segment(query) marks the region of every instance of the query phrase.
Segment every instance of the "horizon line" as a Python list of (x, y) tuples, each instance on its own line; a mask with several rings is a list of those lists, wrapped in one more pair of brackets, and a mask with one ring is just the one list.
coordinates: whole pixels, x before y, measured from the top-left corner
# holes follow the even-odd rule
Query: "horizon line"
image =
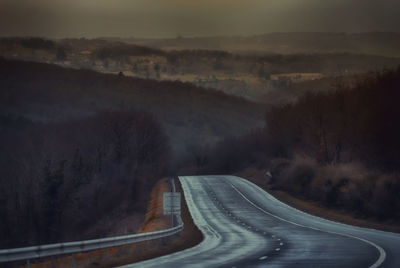
[(162, 39), (185, 39), (208, 38), (248, 38), (268, 35), (281, 34), (325, 34), (348, 35), (378, 34), (400, 34), (400, 32), (394, 31), (388, 31), (375, 30), (371, 31), (355, 32), (331, 31), (295, 31), (273, 32), (267, 32), (258, 34), (244, 35), (246, 34), (240, 35), (188, 35), (178, 34), (174, 36), (163, 37), (161, 36), (156, 37), (144, 36), (112, 36), (102, 35), (90, 37), (86, 36), (73, 36), (55, 37), (40, 35), (1, 35), (0, 33), (0, 38), (39, 38), (55, 40), (74, 39), (87, 39), (91, 40), (100, 39), (155, 39), (153, 40)]

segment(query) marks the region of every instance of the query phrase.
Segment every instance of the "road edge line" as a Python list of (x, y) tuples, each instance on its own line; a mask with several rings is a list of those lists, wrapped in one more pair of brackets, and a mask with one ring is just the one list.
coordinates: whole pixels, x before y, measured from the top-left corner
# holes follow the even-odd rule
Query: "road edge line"
[(307, 226), (293, 222), (280, 217), (269, 212), (260, 207), (250, 200), (239, 190), (233, 184), (229, 182), (229, 183), (233, 189), (237, 192), (248, 202), (253, 206), (264, 213), (269, 215), (277, 219), (297, 226), (314, 230), (329, 233), (347, 237), (355, 239), (371, 245), (377, 249), (380, 255), (377, 261), (368, 268), (376, 268), (382, 265), (386, 258), (386, 253), (384, 249), (378, 245), (368, 240), (358, 237), (346, 234), (329, 231), (309, 226)]

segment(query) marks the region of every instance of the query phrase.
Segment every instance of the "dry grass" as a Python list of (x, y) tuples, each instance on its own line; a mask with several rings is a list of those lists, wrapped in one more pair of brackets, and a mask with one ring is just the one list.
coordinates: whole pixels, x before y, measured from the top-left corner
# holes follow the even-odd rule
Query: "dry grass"
[(138, 233), (142, 233), (165, 229), (170, 227), (170, 217), (163, 215), (163, 193), (171, 191), (170, 184), (166, 179), (161, 179), (157, 184), (151, 193), (151, 199), (149, 205), (149, 207), (144, 220), (142, 224), (138, 229)]

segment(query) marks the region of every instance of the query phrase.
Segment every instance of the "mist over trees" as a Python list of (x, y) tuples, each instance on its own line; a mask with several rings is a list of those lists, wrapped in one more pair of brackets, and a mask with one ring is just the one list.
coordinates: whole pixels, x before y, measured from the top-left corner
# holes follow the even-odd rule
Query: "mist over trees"
[(0, 58), (0, 85), (2, 89), (0, 97), (0, 114), (8, 114), (21, 115), (35, 121), (62, 121), (89, 115), (105, 109), (118, 109), (132, 108), (149, 111), (157, 116), (171, 140), (171, 147), (176, 151), (182, 151), (186, 150), (187, 145), (214, 141), (228, 135), (238, 135), (243, 134), (249, 129), (263, 124), (263, 113), (264, 107), (260, 104), (247, 101), (242, 98), (228, 95), (220, 91), (202, 88), (189, 83), (166, 81), (147, 80), (138, 78), (99, 73), (94, 71), (69, 69), (49, 64), (38, 63), (9, 60)]

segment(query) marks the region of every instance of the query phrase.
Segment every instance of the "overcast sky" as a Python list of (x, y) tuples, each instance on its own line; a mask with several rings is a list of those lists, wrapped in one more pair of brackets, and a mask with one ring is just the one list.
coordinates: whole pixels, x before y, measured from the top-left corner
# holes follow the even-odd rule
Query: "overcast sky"
[(250, 35), (271, 32), (329, 31), (338, 32), (400, 31), (400, 0), (0, 0), (0, 36), (15, 36), (78, 37), (119, 36), (124, 37), (175, 37), (179, 35), (188, 36), (231, 35)]

